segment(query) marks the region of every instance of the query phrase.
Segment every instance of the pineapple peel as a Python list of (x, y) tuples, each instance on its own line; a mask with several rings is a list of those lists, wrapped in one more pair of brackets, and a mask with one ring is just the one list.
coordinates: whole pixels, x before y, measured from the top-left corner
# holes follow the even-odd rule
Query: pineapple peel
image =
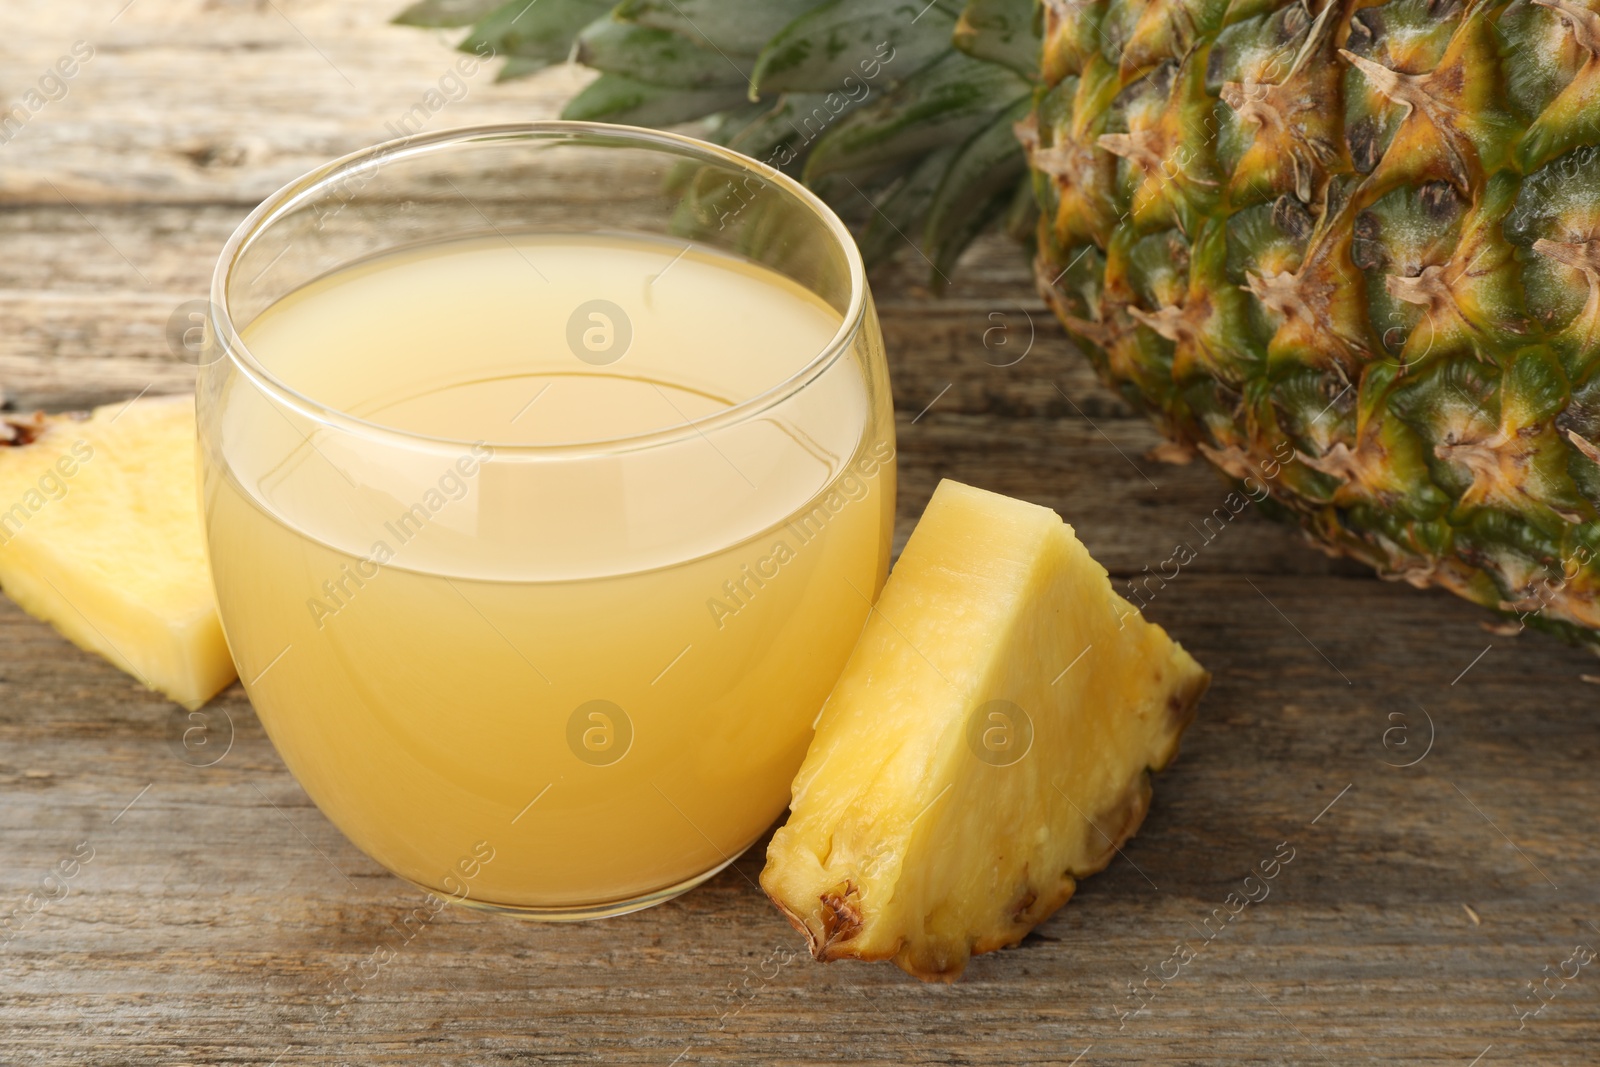
[(216, 611), (199, 512), (195, 454), (196, 426), (192, 396), (144, 398), (103, 407), (86, 416), (43, 416), (6, 420), (11, 434), (0, 434), (0, 588), (27, 612), (46, 621), (81, 648), (100, 655), (145, 684), (189, 708), (198, 708), (237, 677)]
[(1150, 799), (1149, 773), (1169, 763), (1211, 677), (1193, 658), (1113, 590), (1107, 575), (1057, 515), (1045, 508), (946, 480), (939, 485), (883, 591), (818, 722), (815, 738), (792, 788), (791, 817), (772, 839), (760, 883), (805, 938), (817, 959), (891, 960), (919, 979), (954, 981), (971, 956), (1015, 944), (1071, 897), (1079, 878), (1101, 871), (1144, 819)]

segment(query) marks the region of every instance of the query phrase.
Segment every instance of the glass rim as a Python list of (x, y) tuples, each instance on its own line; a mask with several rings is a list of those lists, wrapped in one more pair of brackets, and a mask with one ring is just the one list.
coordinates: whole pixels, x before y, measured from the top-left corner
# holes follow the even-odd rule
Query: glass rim
[[(770, 165), (723, 147), (681, 134), (626, 125), (553, 119), (513, 123), (469, 125), (382, 142), (336, 158), (296, 178), (265, 198), (236, 228), (223, 247), (212, 276), (210, 308), (212, 335), (234, 367), (275, 403), (288, 407), (310, 420), (354, 433), (411, 445), (466, 447), (488, 444), (496, 457), (612, 454), (647, 449), (705, 435), (706, 431), (746, 422), (798, 394), (830, 368), (854, 344), (864, 324), (867, 301), (866, 272), (859, 248), (844, 222), (811, 190)], [(849, 296), (840, 326), (831, 339), (800, 368), (768, 388), (711, 414), (647, 432), (578, 442), (517, 444), (459, 439), (411, 432), (359, 417), (315, 399), (289, 385), (257, 360), (235, 328), (228, 293), (237, 264), (249, 244), (289, 212), (352, 174), (381, 168), (387, 160), (403, 159), (476, 142), (502, 140), (580, 140), (587, 138), (634, 142), (637, 147), (756, 174), (804, 206), (824, 225), (843, 255), (849, 272)]]

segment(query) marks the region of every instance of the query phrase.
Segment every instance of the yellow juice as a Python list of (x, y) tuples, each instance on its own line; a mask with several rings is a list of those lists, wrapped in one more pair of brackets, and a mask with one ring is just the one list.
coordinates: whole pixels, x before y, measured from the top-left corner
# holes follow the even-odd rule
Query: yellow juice
[(776, 272), (694, 244), (620, 236), (577, 235), (473, 240), (386, 255), (322, 278), (264, 309), (242, 335), (254, 357), (289, 390), (371, 425), (370, 435), (277, 411), (246, 378), (232, 377), (211, 404), (220, 428), (204, 489), (213, 570), (228, 639), (253, 703), (282, 757), (325, 814), (373, 859), (421, 885), (480, 903), (537, 910), (581, 909), (656, 895), (712, 871), (747, 847), (782, 813), (817, 716), (887, 574), (895, 480), (887, 390), (850, 357), (827, 365), (796, 400), (720, 425), (715, 414), (781, 384), (824, 352), (842, 324), (839, 312)]

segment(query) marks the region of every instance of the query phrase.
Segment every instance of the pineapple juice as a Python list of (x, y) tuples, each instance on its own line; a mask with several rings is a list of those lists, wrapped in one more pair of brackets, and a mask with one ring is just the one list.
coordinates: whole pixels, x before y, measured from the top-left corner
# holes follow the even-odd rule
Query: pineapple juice
[(409, 434), (419, 445), (376, 458), (359, 435), (289, 419), (238, 377), (215, 400), (222, 457), (207, 465), (206, 514), (216, 588), (230, 646), (252, 701), (283, 759), (324, 813), (369, 856), (416, 883), (476, 903), (556, 912), (656, 894), (712, 871), (747, 847), (782, 813), (817, 716), (887, 574), (895, 480), (889, 400), (848, 357), (833, 362), (792, 402), (722, 426), (700, 421), (782, 383), (825, 350), (842, 324), (839, 312), (776, 272), (702, 247), (644, 238), (577, 235), (473, 240), (387, 255), (322, 278), (271, 305), (243, 331), (250, 352), (287, 388), (365, 423), (385, 442)]

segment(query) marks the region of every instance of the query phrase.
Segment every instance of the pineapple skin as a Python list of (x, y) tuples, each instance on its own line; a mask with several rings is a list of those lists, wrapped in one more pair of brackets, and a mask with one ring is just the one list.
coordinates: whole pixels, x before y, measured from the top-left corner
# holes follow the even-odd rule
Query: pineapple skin
[(1435, 586), (1573, 638), (1600, 642), (1600, 86), (1600, 0), (1284, 2), (1280, 0), (1043, 0), (1041, 78), (1032, 112), (1017, 128), (1033, 169), (1039, 217), (1036, 275), (1041, 293), (1111, 386), (1183, 447), (1270, 498), (1326, 552), (1363, 559), (1387, 578)]
[(65, 637), (190, 709), (198, 708), (237, 677), (217, 615), (199, 514), (194, 403), (192, 396), (146, 398), (102, 407), (89, 414), (31, 419), (27, 443), (0, 449), (0, 588), (29, 614), (48, 622)]
[[(1149, 772), (1168, 765), (1210, 679), (1192, 657), (1112, 590), (1108, 577), (1053, 511), (946, 480), (940, 484), (896, 566), (818, 722), (817, 733), (792, 789), (791, 816), (770, 843), (761, 885), (807, 941), (815, 959), (892, 960), (918, 979), (954, 981), (972, 955), (1013, 945), (1070, 898), (1079, 879), (1101, 870), (1142, 823), (1151, 797)], [(1000, 759), (979, 757), (990, 702), (1021, 709), (1031, 724), (1031, 744)]]

